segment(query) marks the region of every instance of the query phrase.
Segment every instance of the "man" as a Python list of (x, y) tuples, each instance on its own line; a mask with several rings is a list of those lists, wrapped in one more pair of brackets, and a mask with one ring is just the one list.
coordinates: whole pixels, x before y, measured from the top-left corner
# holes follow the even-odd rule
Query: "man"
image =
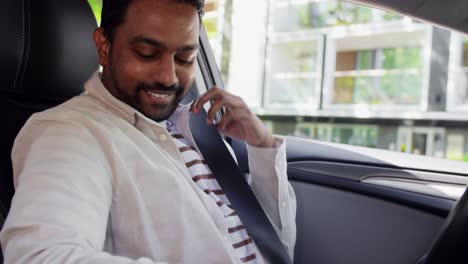
[(26, 124), (16, 139), (12, 154), (16, 191), (11, 210), (0, 237), (4, 251), (6, 263), (210, 263), (264, 263), (262, 255), (251, 238), (198, 151), (188, 127), (189, 113), (198, 114), (206, 102), (212, 101), (207, 122), (212, 125), (214, 114), (223, 107), (227, 112), (216, 125), (220, 133), (247, 141), (251, 174), (248, 181), (292, 259), (295, 240), (295, 215), (296, 205), (294, 193), (287, 181), (284, 141), (273, 137), (241, 99), (215, 87), (189, 105), (178, 105), (194, 81), (194, 64), (196, 59), (203, 0), (124, 0), (118, 1), (104, 1), (101, 28), (95, 29), (94, 38), (103, 71), (92, 76), (85, 86), (87, 92), (53, 109), (34, 115)]

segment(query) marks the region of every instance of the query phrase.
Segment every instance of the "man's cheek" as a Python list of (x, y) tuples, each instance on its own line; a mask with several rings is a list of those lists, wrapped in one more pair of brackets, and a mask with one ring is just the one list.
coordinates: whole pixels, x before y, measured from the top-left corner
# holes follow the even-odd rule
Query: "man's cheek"
[(120, 66), (120, 70), (118, 74), (120, 75), (119, 78), (128, 85), (130, 85), (134, 83), (137, 83), (140, 78), (140, 70), (135, 65), (135, 64), (126, 63), (122, 63)]
[(195, 79), (195, 74), (194, 69), (180, 74), (179, 73), (179, 78), (180, 84), (187, 90), (188, 88), (189, 90), (192, 85)]
[(152, 80), (152, 75), (154, 75), (155, 74), (148, 70), (148, 67), (146, 67), (140, 64), (128, 64), (126, 65), (126, 69), (125, 71), (128, 78), (130, 80), (135, 83), (141, 82), (146, 84), (147, 80)]

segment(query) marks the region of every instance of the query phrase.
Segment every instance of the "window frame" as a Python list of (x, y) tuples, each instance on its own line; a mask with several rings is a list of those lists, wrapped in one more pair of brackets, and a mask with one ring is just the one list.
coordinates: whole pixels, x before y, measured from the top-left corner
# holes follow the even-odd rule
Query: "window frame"
[[(463, 66), (463, 46), (464, 40), (468, 37), (461, 33), (456, 32), (452, 32), (450, 40), (450, 50), (449, 61), (448, 74), (446, 111), (449, 112), (468, 112), (468, 67)], [(459, 84), (459, 74), (465, 74), (465, 82), (466, 80), (465, 87), (467, 95), (466, 99), (466, 103), (461, 103), (457, 100), (458, 98), (457, 89), (460, 89), (456, 86)]]
[[(266, 48), (266, 55), (264, 73), (265, 71), (265, 78), (263, 86), (263, 96), (264, 100), (263, 107), (263, 111), (267, 114), (296, 113), (306, 113), (312, 110), (318, 110), (320, 107), (320, 98), (323, 73), (322, 72), (324, 45), (324, 36), (320, 34), (310, 32), (297, 34), (285, 33), (272, 33), (268, 32), (268, 42)], [(272, 89), (271, 84), (273, 80), (273, 75), (280, 74), (282, 73), (273, 73), (272, 70), (273, 46), (277, 44), (286, 43), (306, 42), (307, 41), (316, 42), (316, 64), (315, 66), (316, 70), (312, 77), (314, 85), (312, 91), (312, 103), (271, 103), (271, 93)]]
[[(431, 62), (432, 36), (432, 27), (428, 25), (414, 23), (406, 21), (398, 21), (396, 22), (388, 22), (384, 24), (366, 25), (352, 25), (347, 27), (334, 30), (328, 34), (326, 41), (326, 49), (324, 69), (324, 79), (322, 99), (323, 98), (322, 108), (326, 110), (339, 111), (349, 111), (356, 112), (364, 109), (367, 111), (373, 112), (376, 117), (380, 116), (379, 112), (386, 112), (405, 111), (409, 112), (426, 111), (428, 107), (430, 67)], [(352, 38), (363, 38), (377, 34), (393, 34), (406, 33), (409, 32), (420, 32), (423, 34), (424, 42), (428, 44), (423, 46), (423, 50), (421, 99), (419, 104), (411, 105), (404, 105), (400, 104), (388, 105), (382, 104), (378, 105), (362, 104), (336, 104), (332, 102), (334, 89), (336, 60), (336, 41), (345, 41)], [(382, 45), (377, 44), (365, 48), (381, 48)]]

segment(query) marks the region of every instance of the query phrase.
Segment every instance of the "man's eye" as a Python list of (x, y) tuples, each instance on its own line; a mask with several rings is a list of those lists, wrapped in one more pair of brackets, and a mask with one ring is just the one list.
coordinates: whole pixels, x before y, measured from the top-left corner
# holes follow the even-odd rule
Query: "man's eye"
[(188, 66), (193, 64), (194, 62), (194, 60), (185, 60), (178, 58), (176, 58), (177, 62), (181, 64), (181, 65)]
[(151, 59), (155, 57), (157, 55), (153, 53), (149, 54), (147, 54), (136, 51), (137, 54), (141, 57), (145, 59)]

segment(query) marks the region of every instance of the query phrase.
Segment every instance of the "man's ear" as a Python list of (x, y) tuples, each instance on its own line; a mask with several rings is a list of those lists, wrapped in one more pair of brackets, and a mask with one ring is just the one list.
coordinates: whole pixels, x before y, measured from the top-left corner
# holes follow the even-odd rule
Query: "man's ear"
[(102, 28), (97, 28), (94, 32), (93, 34), (93, 38), (95, 43), (98, 54), (99, 59), (99, 63), (102, 67), (106, 67), (108, 64), (110, 53), (109, 55), (110, 49), (110, 42), (105, 33), (104, 29)]

